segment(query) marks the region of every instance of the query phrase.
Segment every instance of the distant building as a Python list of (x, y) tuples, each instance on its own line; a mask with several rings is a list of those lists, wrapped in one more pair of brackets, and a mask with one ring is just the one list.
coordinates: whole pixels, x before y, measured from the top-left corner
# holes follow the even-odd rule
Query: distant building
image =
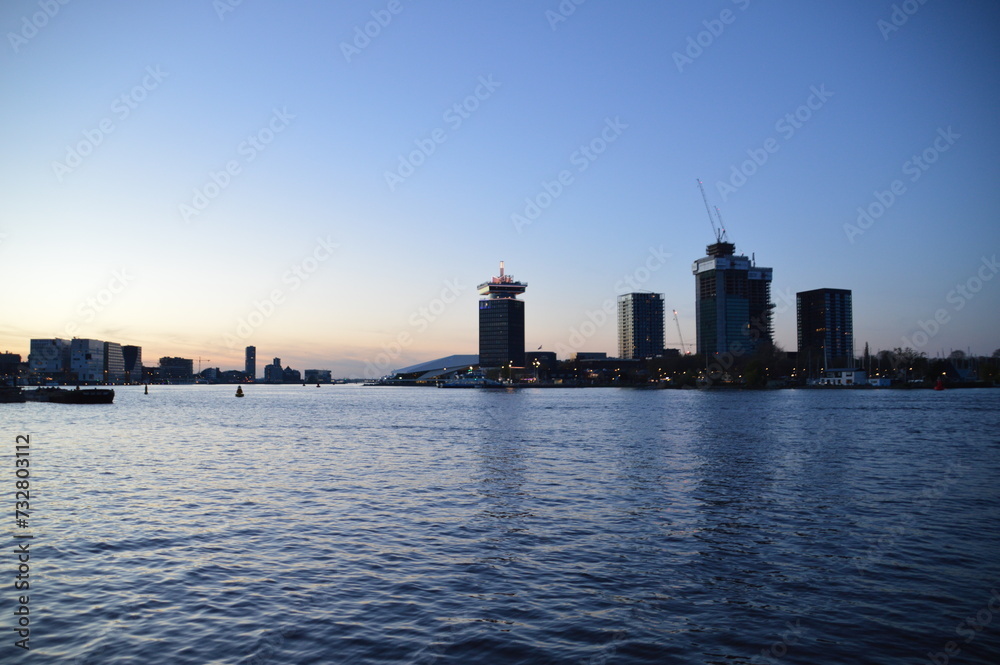
[(855, 365), (853, 331), (852, 291), (843, 289), (824, 288), (796, 293), (797, 322), (798, 359), (812, 366), (826, 367), (831, 366), (846, 367)]
[(839, 385), (843, 386), (858, 385), (866, 385), (868, 382), (866, 371), (852, 368), (835, 368), (825, 370), (820, 379), (813, 382), (820, 385)]
[(478, 291), (481, 296), (488, 296), (479, 301), (479, 359), (482, 367), (502, 367), (511, 364), (517, 367), (523, 367), (525, 363), (524, 339), (525, 331), (524, 302), (517, 299), (517, 295), (524, 293), (527, 287), (526, 283), (517, 282), (510, 276), (504, 274), (504, 263), (500, 261), (500, 275), (478, 286)]
[(245, 371), (246, 376), (251, 383), (256, 380), (256, 346), (247, 346), (245, 350)]
[(581, 362), (586, 361), (607, 360), (607, 352), (577, 352), (572, 355), (572, 360)]
[(0, 354), (0, 377), (7, 379), (18, 377), (21, 362), (21, 358), (20, 354), (15, 354), (8, 352)]
[(552, 351), (533, 351), (525, 353), (526, 368), (530, 368), (534, 367), (536, 362), (540, 368), (549, 370), (554, 369), (558, 366), (558, 362), (556, 352)]
[(654, 293), (630, 293), (618, 296), (618, 357), (625, 359), (641, 359), (662, 356), (664, 347), (664, 318), (663, 295)]
[(123, 348), (119, 343), (109, 342), (104, 342), (104, 382), (109, 383), (121, 383), (125, 381), (125, 365), (124, 361)]
[(176, 357), (161, 357), (159, 361), (159, 380), (188, 381), (192, 379), (194, 374), (193, 368), (194, 360)]
[(75, 381), (91, 383), (100, 383), (104, 381), (105, 363), (105, 343), (99, 340), (74, 338), (71, 342), (70, 349), (70, 375)]
[(55, 338), (51, 339), (30, 339), (29, 364), (29, 371), (35, 381), (43, 383), (50, 381), (66, 381), (70, 366), (70, 355), (71, 343), (67, 340)]
[(691, 268), (696, 280), (696, 308), (697, 350), (699, 354), (711, 355), (729, 352), (740, 355), (754, 352), (760, 343), (773, 341), (770, 294), (773, 268), (755, 266), (755, 262), (743, 255), (735, 255), (735, 245), (726, 241), (722, 239), (707, 247), (707, 256), (697, 260)]
[(275, 357), (272, 364), (265, 366), (264, 371), (264, 383), (284, 383), (284, 371), (281, 366), (280, 358)]
[(304, 381), (311, 383), (332, 383), (332, 374), (331, 370), (309, 369), (304, 370)]
[(297, 370), (293, 369), (288, 366), (282, 372), (282, 381), (285, 383), (297, 383), (302, 380), (301, 373)]
[(142, 362), (141, 346), (125, 345), (122, 350), (126, 383), (140, 383), (144, 381)]

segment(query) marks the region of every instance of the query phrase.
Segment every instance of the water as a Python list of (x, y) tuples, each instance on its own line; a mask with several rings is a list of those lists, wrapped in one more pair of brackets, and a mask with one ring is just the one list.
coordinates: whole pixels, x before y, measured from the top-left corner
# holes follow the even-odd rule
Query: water
[[(514, 663), (959, 663), (964, 665), (1000, 663), (1000, 390), (727, 392), (560, 389), (508, 392), (338, 386), (251, 386), (241, 401), (230, 386), (119, 388), (114, 406), (0, 405), (0, 434), (4, 442), (4, 513), (13, 525), (13, 445), (18, 433), (31, 436), (31, 663), (95, 664)], [(0, 662), (15, 662), (13, 544), (0, 555)]]

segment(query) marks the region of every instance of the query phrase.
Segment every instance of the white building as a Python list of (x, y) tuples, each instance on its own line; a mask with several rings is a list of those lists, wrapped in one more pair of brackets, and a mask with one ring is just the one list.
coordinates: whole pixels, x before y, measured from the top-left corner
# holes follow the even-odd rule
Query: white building
[(837, 385), (842, 386), (863, 385), (867, 385), (867, 374), (864, 370), (843, 368), (839, 369), (834, 368), (825, 370), (820, 379), (814, 381), (814, 385)]

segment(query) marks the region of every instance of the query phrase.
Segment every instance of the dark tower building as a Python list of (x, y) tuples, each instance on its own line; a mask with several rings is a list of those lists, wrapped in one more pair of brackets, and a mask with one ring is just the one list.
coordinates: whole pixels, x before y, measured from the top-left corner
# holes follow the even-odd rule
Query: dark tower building
[(487, 296), (479, 301), (479, 362), (481, 367), (502, 367), (510, 363), (516, 367), (523, 367), (525, 362), (524, 339), (525, 329), (524, 302), (516, 299), (518, 295), (525, 292), (528, 284), (514, 281), (512, 277), (504, 274), (504, 263), (500, 261), (500, 275), (478, 286), (479, 295)]
[(256, 378), (256, 360), (255, 358), (256, 350), (255, 346), (247, 346), (245, 350), (245, 373), (247, 378), (250, 382), (254, 382)]
[(664, 318), (663, 295), (654, 293), (630, 293), (618, 296), (618, 357), (624, 359), (641, 359), (662, 356), (664, 348)]
[(797, 322), (798, 360), (813, 366), (851, 368), (855, 367), (853, 331), (852, 292), (849, 290), (825, 288), (796, 293)]
[(772, 342), (772, 328), (770, 290), (773, 268), (756, 266), (754, 261), (743, 255), (735, 255), (735, 245), (725, 241), (724, 231), (717, 238), (717, 242), (707, 247), (707, 255), (694, 263), (692, 269), (696, 282), (697, 352), (707, 355), (729, 352), (739, 355), (754, 352), (760, 342)]

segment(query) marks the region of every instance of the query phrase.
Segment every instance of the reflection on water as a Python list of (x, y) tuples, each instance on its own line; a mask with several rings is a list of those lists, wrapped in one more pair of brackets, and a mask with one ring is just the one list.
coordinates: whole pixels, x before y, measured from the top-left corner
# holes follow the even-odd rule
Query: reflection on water
[[(1000, 391), (783, 391), (769, 392), (594, 390), (454, 391), (398, 388), (254, 386), (238, 401), (227, 386), (152, 387), (150, 395), (123, 387), (112, 406), (4, 405), (0, 418), (6, 437), (31, 433), (38, 578), (32, 662), (309, 663), (551, 662), (556, 663), (914, 663), (943, 651), (962, 620), (983, 609), (1000, 583), (1000, 496)], [(1000, 631), (985, 627), (961, 645), (961, 663), (997, 663)]]

